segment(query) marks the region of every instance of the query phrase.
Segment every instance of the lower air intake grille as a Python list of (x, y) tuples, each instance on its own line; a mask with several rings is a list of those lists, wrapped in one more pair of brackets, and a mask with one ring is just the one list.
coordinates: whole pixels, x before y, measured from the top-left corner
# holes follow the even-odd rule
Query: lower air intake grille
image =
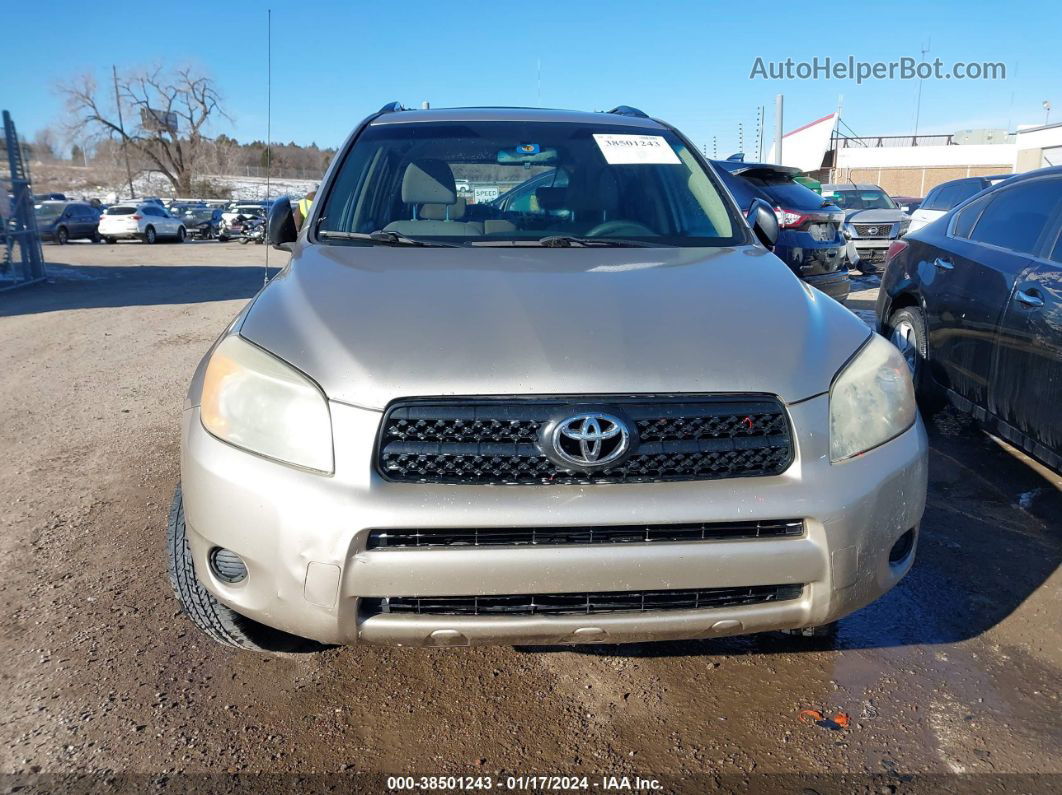
[(390, 614), (473, 616), (582, 615), (621, 612), (641, 612), (731, 607), (797, 599), (801, 596), (804, 586), (795, 584), (742, 587), (649, 591), (632, 591), (514, 595), (432, 597), (399, 597), (362, 599), (362, 609), (370, 615)]
[(684, 524), (509, 528), (382, 529), (370, 531), (367, 548), (522, 546), (572, 545), (662, 542), (684, 542), (708, 540), (741, 540), (763, 538), (800, 537), (803, 533), (803, 521), (790, 520)]

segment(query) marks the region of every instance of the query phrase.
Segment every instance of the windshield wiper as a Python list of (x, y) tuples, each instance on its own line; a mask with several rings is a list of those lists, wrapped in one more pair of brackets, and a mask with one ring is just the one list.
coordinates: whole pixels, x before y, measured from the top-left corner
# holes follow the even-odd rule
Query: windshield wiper
[(544, 247), (570, 247), (574, 245), (589, 247), (652, 247), (657, 244), (641, 241), (610, 238), (595, 238), (559, 235), (544, 237), (538, 240), (538, 244)]
[(357, 240), (386, 245), (399, 246), (448, 247), (458, 247), (457, 244), (422, 240), (406, 236), (394, 231), (377, 230), (371, 233), (363, 233), (327, 230), (318, 231), (318, 236), (325, 239), (348, 240)]

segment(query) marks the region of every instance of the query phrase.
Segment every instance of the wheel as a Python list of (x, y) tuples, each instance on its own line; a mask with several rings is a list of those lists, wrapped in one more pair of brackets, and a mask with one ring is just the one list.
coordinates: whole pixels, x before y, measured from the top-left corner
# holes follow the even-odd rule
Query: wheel
[(888, 323), (889, 339), (900, 351), (911, 372), (920, 408), (924, 416), (930, 416), (941, 408), (944, 403), (943, 397), (935, 386), (927, 367), (928, 353), (927, 325), (924, 314), (919, 307), (904, 307), (894, 312), (890, 317)]
[(201, 584), (196, 577), (186, 533), (182, 491), (178, 485), (169, 515), (166, 540), (170, 584), (183, 611), (197, 628), (218, 643), (247, 650), (263, 652), (282, 652), (315, 651), (324, 648), (321, 644), (270, 628), (243, 616), (217, 601)]
[(59, 245), (64, 245), (69, 241), (68, 230), (64, 227), (59, 227), (56, 233), (56, 240)]
[(186, 236), (186, 231), (183, 226), (179, 228), (177, 234), (177, 242), (181, 243), (185, 242)]
[(112, 237), (105, 237), (104, 240), (107, 244), (112, 245), (116, 243), (116, 238)]
[(96, 244), (101, 243), (102, 239), (98, 231), (99, 230), (94, 230), (91, 237), (91, 241)]
[(144, 239), (147, 244), (155, 244), (157, 239), (156, 232), (153, 226), (148, 226), (145, 231), (144, 235)]
[(838, 622), (834, 621), (824, 625), (792, 629), (782, 630), (783, 634), (794, 637), (814, 639), (822, 641), (827, 640), (832, 640), (836, 637), (838, 629)]
[(240, 242), (245, 245), (249, 243), (249, 238), (245, 237), (241, 238)]

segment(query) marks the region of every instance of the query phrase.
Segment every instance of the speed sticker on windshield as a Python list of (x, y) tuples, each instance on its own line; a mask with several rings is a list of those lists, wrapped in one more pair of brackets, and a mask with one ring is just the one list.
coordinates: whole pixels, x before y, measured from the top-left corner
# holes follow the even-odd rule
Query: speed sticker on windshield
[(593, 134), (594, 138), (607, 163), (615, 165), (636, 164), (680, 164), (680, 159), (662, 136), (613, 134)]

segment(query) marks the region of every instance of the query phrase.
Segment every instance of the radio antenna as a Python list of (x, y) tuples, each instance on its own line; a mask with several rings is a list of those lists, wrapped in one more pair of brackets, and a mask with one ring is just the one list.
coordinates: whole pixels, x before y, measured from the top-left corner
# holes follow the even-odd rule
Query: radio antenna
[[(271, 153), (271, 9), (267, 9), (267, 125), (266, 148), (266, 193), (267, 207), (270, 198), (271, 188), (271, 168), (272, 164)], [(265, 261), (263, 277), (263, 287), (269, 282), (269, 253), (270, 245), (268, 239), (268, 217), (271, 212), (267, 211), (265, 229), (263, 233), (267, 238), (262, 242), (265, 247)]]

